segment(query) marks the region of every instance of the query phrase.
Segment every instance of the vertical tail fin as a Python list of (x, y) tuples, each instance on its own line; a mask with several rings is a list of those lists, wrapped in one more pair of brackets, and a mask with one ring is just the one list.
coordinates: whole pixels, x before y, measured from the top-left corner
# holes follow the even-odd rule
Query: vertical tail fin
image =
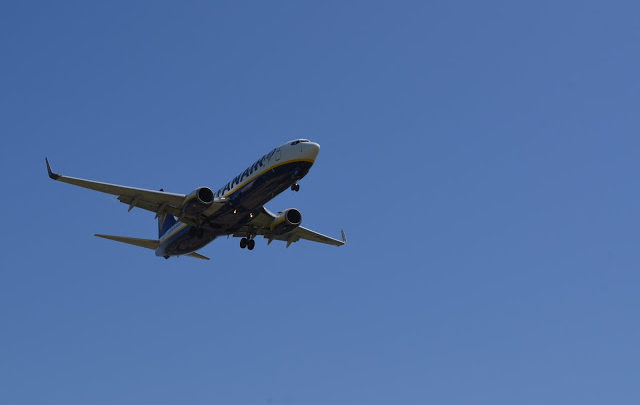
[(158, 216), (158, 237), (159, 239), (165, 234), (167, 230), (173, 226), (177, 221), (173, 215), (167, 214), (166, 213)]
[[(157, 212), (159, 213), (155, 216), (158, 218), (158, 238), (160, 239), (166, 232), (169, 229), (177, 222), (174, 216), (166, 213)], [(163, 187), (158, 191), (164, 192)]]

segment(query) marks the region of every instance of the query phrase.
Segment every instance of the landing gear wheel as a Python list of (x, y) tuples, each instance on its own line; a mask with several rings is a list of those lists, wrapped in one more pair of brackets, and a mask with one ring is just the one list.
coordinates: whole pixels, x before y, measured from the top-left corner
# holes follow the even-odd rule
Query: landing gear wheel
[(300, 188), (299, 184), (292, 184), (291, 186), (291, 190), (297, 192), (301, 189)]
[(247, 241), (247, 249), (249, 250), (253, 250), (255, 246), (255, 240), (251, 239)]
[(242, 238), (240, 241), (240, 246), (243, 250), (246, 247), (248, 242), (246, 238)]

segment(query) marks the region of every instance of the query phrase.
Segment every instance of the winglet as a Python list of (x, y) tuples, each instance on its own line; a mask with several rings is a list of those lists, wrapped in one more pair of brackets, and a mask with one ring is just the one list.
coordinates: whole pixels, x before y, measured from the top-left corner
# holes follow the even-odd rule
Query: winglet
[(45, 156), (45, 160), (49, 177), (54, 180), (57, 180), (60, 176), (60, 175), (53, 172), (50, 166), (48, 159)]
[(345, 245), (347, 242), (346, 236), (344, 230), (341, 229), (341, 233), (342, 241)]

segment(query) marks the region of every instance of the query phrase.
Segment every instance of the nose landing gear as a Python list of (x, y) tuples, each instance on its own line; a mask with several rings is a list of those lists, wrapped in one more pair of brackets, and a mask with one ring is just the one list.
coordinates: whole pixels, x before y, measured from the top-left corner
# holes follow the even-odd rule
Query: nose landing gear
[(291, 190), (297, 192), (301, 189), (300, 188), (299, 184), (295, 183), (291, 185)]

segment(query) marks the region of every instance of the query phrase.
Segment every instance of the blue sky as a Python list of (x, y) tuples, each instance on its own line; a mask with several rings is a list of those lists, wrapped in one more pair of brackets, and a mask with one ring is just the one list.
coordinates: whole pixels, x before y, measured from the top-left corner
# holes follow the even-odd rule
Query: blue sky
[[(17, 2), (0, 8), (0, 106), (4, 147), (0, 148), (5, 232), (0, 237), (0, 403), (15, 404), (211, 404), (389, 404), (498, 404), (637, 403), (640, 399), (638, 232), (639, 117), (640, 26), (635, 2), (323, 2), (130, 2)], [(299, 136), (319, 142), (323, 149), (298, 193), (285, 192), (267, 205), (272, 211), (294, 206), (302, 211), (304, 225), (336, 237), (344, 226), (350, 243), (342, 249), (302, 242), (288, 248), (259, 240), (253, 253), (238, 248), (237, 240), (218, 239), (201, 251), (213, 260), (158, 259), (149, 251), (95, 238), (93, 232), (155, 238), (154, 214), (127, 208), (112, 197), (50, 181), (45, 175), (44, 156), (62, 174), (184, 193), (204, 184), (216, 189), (276, 145)]]

